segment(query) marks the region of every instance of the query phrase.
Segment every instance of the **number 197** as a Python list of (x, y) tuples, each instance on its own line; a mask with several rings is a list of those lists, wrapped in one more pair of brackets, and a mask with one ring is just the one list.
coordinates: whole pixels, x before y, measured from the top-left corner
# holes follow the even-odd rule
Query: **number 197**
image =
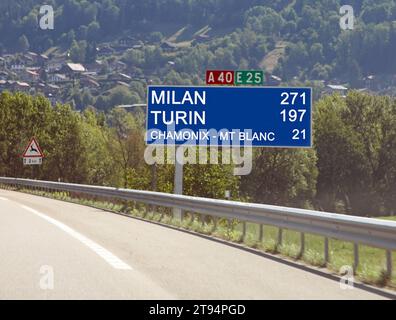
[(295, 122), (297, 121), (302, 122), (304, 117), (306, 113), (306, 110), (304, 109), (294, 110), (296, 109), (291, 109), (288, 111), (285, 109), (283, 109), (280, 114), (281, 114), (283, 122), (289, 121), (290, 122)]

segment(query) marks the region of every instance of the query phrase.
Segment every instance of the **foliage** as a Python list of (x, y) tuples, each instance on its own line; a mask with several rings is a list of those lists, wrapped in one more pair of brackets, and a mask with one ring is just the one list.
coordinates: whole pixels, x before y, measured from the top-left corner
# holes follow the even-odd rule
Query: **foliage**
[(251, 174), (242, 178), (242, 191), (255, 202), (304, 207), (309, 206), (315, 196), (317, 171), (316, 166), (316, 156), (314, 150), (294, 150), (260, 149), (255, 151), (255, 155), (253, 165), (253, 169)]
[(342, 200), (345, 204), (347, 211), (360, 215), (379, 215), (384, 208), (388, 212), (394, 212), (394, 206), (395, 184), (395, 165), (394, 150), (396, 127), (396, 120), (395, 116), (396, 108), (395, 101), (387, 97), (377, 97), (353, 92), (345, 99), (338, 96), (328, 96), (316, 104), (315, 121), (315, 146), (318, 156), (318, 197), (326, 210), (335, 210), (336, 200)]

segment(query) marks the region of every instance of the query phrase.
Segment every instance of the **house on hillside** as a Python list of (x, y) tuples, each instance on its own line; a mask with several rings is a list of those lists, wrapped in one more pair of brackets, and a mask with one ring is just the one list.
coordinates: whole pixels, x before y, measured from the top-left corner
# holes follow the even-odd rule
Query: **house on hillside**
[(117, 85), (126, 87), (130, 87), (131, 86), (127, 83), (123, 81), (117, 81)]
[(29, 84), (25, 82), (17, 81), (13, 83), (13, 87), (12, 87), (14, 91), (29, 92), (30, 88), (31, 88)]
[(97, 53), (100, 55), (106, 56), (110, 56), (114, 54), (115, 52), (116, 51), (109, 46), (103, 46), (98, 48)]
[(0, 71), (0, 80), (7, 80), (9, 76), (7, 72), (5, 71)]
[(128, 75), (123, 73), (120, 73), (118, 74), (120, 79), (122, 80), (120, 81), (131, 81), (132, 79), (132, 77)]
[(65, 58), (63, 57), (58, 57), (50, 59), (46, 62), (46, 71), (50, 73), (57, 72), (60, 70), (65, 63)]
[(54, 84), (47, 84), (43, 89), (44, 93), (47, 95), (51, 94), (54, 95), (59, 92), (60, 88), (60, 87)]
[(35, 82), (35, 87), (37, 91), (43, 92), (46, 86), (43, 82), (37, 82), (36, 84)]
[(199, 34), (195, 36), (193, 41), (192, 42), (193, 45), (195, 45), (199, 43), (203, 43), (207, 42), (211, 40), (210, 36), (206, 34)]
[(86, 64), (85, 66), (88, 72), (92, 72), (97, 74), (100, 73), (104, 66), (102, 61), (100, 60), (96, 60), (92, 63)]
[(167, 41), (163, 41), (165, 42), (162, 42), (160, 46), (163, 51), (166, 52), (172, 52), (177, 50), (177, 46), (173, 43)]
[(33, 82), (37, 82), (39, 80), (40, 76), (38, 70), (34, 69), (27, 69), (29, 68), (25, 69), (22, 75), (23, 80), (26, 81)]
[(7, 89), (7, 81), (5, 80), (0, 80), (0, 92)]
[(37, 62), (38, 66), (42, 67), (46, 67), (49, 60), (48, 56), (44, 55), (45, 54), (41, 54), (39, 55), (38, 56), (38, 60)]
[(39, 61), (39, 55), (33, 52), (26, 52), (28, 53), (24, 54), (24, 57), (28, 65), (31, 66), (37, 65)]
[(325, 89), (325, 93), (328, 94), (332, 94), (337, 93), (341, 95), (343, 97), (345, 97), (348, 91), (348, 88), (342, 85), (336, 85), (328, 84)]
[(119, 60), (118, 59), (115, 63), (114, 67), (114, 71), (118, 71), (119, 72), (123, 71), (127, 68), (127, 64)]
[(130, 36), (126, 36), (124, 37), (123, 37), (118, 40), (118, 44), (121, 46), (126, 47), (131, 47), (136, 43), (136, 39), (134, 37)]
[(66, 63), (63, 67), (64, 72), (67, 73), (76, 74), (80, 74), (86, 71), (85, 67), (81, 64), (77, 63)]
[(0, 69), (5, 69), (6, 67), (6, 59), (0, 56)]
[(64, 74), (57, 73), (47, 74), (47, 81), (51, 83), (64, 82), (70, 79)]
[(267, 72), (266, 74), (265, 72), (265, 85), (270, 86), (278, 86), (282, 83), (282, 79), (279, 77), (271, 74)]
[(85, 67), (81, 64), (77, 63), (67, 63), (62, 67), (61, 72), (61, 73), (65, 74), (68, 78), (72, 79), (76, 79), (80, 78), (82, 73), (86, 71)]
[(84, 77), (80, 80), (80, 84), (85, 88), (96, 89), (100, 88), (100, 84), (97, 81), (90, 77)]
[(10, 62), (10, 63), (9, 67), (11, 71), (16, 73), (20, 73), (24, 71), (26, 67), (26, 63), (21, 59), (18, 58)]
[(109, 72), (121, 72), (125, 70), (126, 70), (127, 66), (124, 62), (117, 60), (111, 60), (113, 61), (108, 61), (108, 68)]
[(382, 89), (381, 88), (381, 81), (379, 81), (378, 77), (374, 75), (368, 75), (368, 76), (363, 78), (363, 83), (365, 87), (369, 88), (369, 89), (374, 91)]

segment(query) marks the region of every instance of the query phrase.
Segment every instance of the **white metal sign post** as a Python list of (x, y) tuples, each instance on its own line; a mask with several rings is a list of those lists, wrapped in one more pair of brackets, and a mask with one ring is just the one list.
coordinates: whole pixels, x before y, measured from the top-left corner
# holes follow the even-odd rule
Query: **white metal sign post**
[[(176, 148), (175, 149), (175, 165), (174, 186), (174, 194), (177, 194), (182, 195), (183, 193), (183, 161), (178, 161), (183, 159), (178, 159), (178, 153), (184, 154), (183, 153), (183, 148), (184, 147), (180, 146)], [(180, 209), (175, 207), (173, 210), (173, 214), (174, 218), (180, 221), (182, 220), (182, 210)]]

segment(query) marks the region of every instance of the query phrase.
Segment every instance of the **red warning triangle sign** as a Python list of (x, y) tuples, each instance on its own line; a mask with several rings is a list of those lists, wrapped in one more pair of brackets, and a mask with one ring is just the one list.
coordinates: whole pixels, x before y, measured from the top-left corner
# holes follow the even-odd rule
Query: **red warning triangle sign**
[(33, 137), (27, 146), (22, 156), (22, 157), (27, 158), (43, 158), (44, 156), (42, 152), (36, 139)]

